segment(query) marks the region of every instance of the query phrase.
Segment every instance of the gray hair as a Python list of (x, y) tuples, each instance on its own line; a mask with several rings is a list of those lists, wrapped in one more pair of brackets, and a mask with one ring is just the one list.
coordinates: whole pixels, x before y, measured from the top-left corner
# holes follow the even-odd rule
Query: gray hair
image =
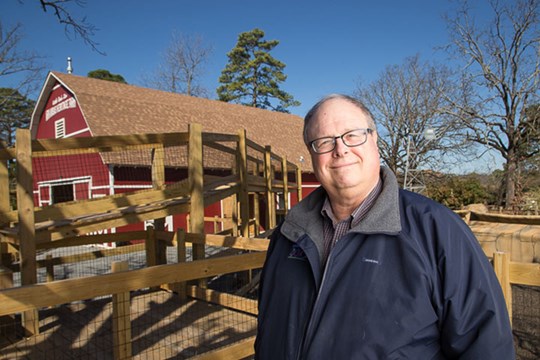
[(371, 112), (363, 102), (351, 96), (342, 94), (331, 94), (324, 97), (315, 104), (307, 113), (304, 118), (304, 125), (303, 132), (304, 142), (308, 145), (307, 133), (310, 123), (312, 119), (316, 114), (320, 107), (329, 100), (338, 99), (344, 100), (349, 102), (354, 105), (358, 108), (367, 116), (368, 120), (368, 127), (375, 131), (376, 131), (376, 126), (373, 115)]

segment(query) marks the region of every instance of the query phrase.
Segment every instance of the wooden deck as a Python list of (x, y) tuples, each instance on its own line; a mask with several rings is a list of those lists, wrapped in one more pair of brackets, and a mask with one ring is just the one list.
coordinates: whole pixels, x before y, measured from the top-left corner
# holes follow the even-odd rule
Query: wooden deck
[[(254, 336), (256, 331), (256, 319), (254, 315), (228, 309), (199, 300), (180, 300), (176, 294), (164, 291), (131, 294), (132, 319), (132, 343), (133, 359), (186, 359)], [(30, 338), (24, 338), (20, 322), (5, 316), (0, 327), (0, 359), (113, 359), (112, 318), (112, 304), (109, 297), (98, 300), (74, 303), (40, 311), (40, 334)]]

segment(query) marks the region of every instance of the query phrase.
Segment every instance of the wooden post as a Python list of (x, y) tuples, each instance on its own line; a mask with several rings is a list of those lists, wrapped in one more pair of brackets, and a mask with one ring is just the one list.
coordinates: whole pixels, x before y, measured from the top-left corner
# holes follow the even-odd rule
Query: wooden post
[(164, 150), (163, 146), (156, 145), (156, 147), (152, 149), (152, 184), (154, 189), (160, 189), (164, 186), (165, 182), (165, 178), (164, 155)]
[[(255, 230), (255, 235), (260, 235), (261, 220), (260, 203), (261, 199), (261, 195), (258, 191), (254, 195), (254, 208)], [(262, 164), (259, 161), (256, 165), (256, 173), (258, 177), (264, 172), (261, 169)]]
[[(11, 199), (10, 189), (9, 182), (9, 160), (0, 160), (0, 213), (8, 213), (11, 209), (10, 199)], [(4, 258), (9, 256), (6, 243), (0, 243), (0, 266), (5, 262)], [(0, 143), (0, 149), (5, 149), (4, 143)]]
[[(152, 187), (156, 190), (163, 189), (165, 184), (164, 149), (162, 145), (157, 145), (152, 150)], [(155, 259), (157, 264), (166, 264), (166, 245), (163, 241), (159, 241), (154, 236), (155, 243), (156, 255)], [(165, 231), (165, 218), (160, 218), (158, 219), (154, 219), (153, 226), (154, 224), (154, 230)]]
[(232, 219), (231, 223), (232, 227), (232, 235), (234, 236), (238, 236), (239, 223), (238, 206), (238, 197), (236, 194), (232, 194), (230, 198), (231, 198), (231, 213)]
[(512, 292), (510, 280), (510, 273), (509, 269), (510, 265), (509, 254), (502, 252), (495, 252), (493, 258), (493, 262), (494, 270), (499, 281), (501, 286), (506, 303), (507, 308), (510, 320), (510, 323), (512, 323)]
[[(113, 294), (112, 298), (113, 312), (112, 318), (113, 322), (113, 337), (114, 359), (116, 360), (131, 359), (132, 355), (131, 334), (130, 307), (130, 292), (123, 292), (125, 293)], [(128, 261), (118, 261), (112, 263), (112, 272), (124, 271), (128, 270)]]
[(219, 217), (216, 215), (214, 215), (213, 223), (214, 227), (214, 233), (218, 233), (220, 231), (218, 227)]
[(9, 173), (9, 165), (8, 161), (4, 160), (0, 160), (0, 212), (5, 213), (9, 212), (11, 208), (10, 204)]
[(54, 280), (54, 267), (53, 258), (51, 254), (47, 254), (46, 257), (46, 268), (47, 282), (53, 282)]
[(264, 172), (266, 187), (266, 201), (267, 211), (266, 220), (267, 230), (275, 228), (275, 207), (273, 206), (274, 202), (273, 196), (274, 196), (272, 189), (272, 177), (271, 154), (271, 147), (266, 145), (265, 149), (264, 166), (265, 164)]
[(303, 197), (302, 190), (302, 172), (300, 167), (297, 167), (296, 170), (296, 176), (297, 190), (297, 194), (298, 202), (300, 202), (301, 201)]
[[(17, 176), (17, 204), (20, 248), (21, 280), (21, 285), (30, 285), (37, 283), (36, 260), (35, 229), (33, 187), (32, 154), (30, 130), (26, 129), (17, 129), (16, 134)], [(22, 317), (23, 328), (28, 336), (39, 334), (39, 322), (37, 309), (23, 312)]]
[(13, 274), (12, 270), (6, 267), (2, 266), (0, 266), (0, 290), (9, 288), (13, 287)]
[(281, 167), (282, 165), (283, 191), (284, 202), (285, 214), (289, 213), (288, 212), (289, 206), (289, 200), (288, 179), (288, 168), (287, 161), (286, 157), (283, 157)]
[[(177, 241), (177, 262), (182, 263), (186, 262), (186, 237), (184, 229), (179, 228), (175, 234)], [(187, 286), (186, 282), (180, 282), (175, 284), (174, 285), (174, 289), (177, 293), (180, 300), (187, 300)]]
[(157, 251), (155, 231), (153, 227), (148, 227), (146, 230), (145, 248), (146, 250), (146, 266), (149, 267), (157, 265)]
[[(203, 182), (203, 155), (202, 128), (200, 124), (189, 124), (189, 131), (188, 158), (188, 179), (190, 195), (190, 232), (204, 234), (204, 205)], [(193, 244), (192, 251), (194, 260), (205, 259), (205, 248), (204, 244)]]
[(238, 134), (239, 138), (237, 152), (237, 162), (238, 175), (240, 182), (240, 190), (238, 198), (240, 205), (240, 235), (244, 237), (249, 237), (249, 198), (247, 178), (247, 154), (246, 129), (241, 129)]
[[(4, 266), (0, 266), (0, 290), (5, 289), (12, 288), (13, 286), (13, 271), (10, 269)], [(9, 320), (7, 321), (14, 321), (15, 317), (15, 313), (10, 315), (6, 315)], [(0, 324), (2, 321), (3, 316), (0, 316)]]

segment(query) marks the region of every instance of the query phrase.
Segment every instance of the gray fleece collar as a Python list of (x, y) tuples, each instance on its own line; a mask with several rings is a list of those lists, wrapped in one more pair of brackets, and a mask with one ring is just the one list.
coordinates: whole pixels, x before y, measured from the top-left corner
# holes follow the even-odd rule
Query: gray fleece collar
[[(401, 231), (401, 225), (399, 209), (399, 189), (397, 181), (394, 174), (387, 167), (381, 167), (381, 178), (383, 182), (383, 187), (380, 194), (370, 210), (362, 221), (350, 231), (369, 234), (374, 233), (396, 234)], [(322, 217), (320, 213), (326, 196), (326, 192), (323, 187), (319, 187), (294, 207), (290, 211), (281, 227), (281, 233), (290, 240), (295, 242), (304, 235), (308, 235), (315, 243), (321, 252), (323, 245), (323, 224)]]

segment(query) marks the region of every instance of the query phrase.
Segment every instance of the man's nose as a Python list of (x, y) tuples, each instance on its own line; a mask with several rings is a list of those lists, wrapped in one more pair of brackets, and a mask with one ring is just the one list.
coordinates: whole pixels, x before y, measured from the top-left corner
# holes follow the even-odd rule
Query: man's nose
[(342, 138), (336, 138), (335, 141), (336, 141), (334, 151), (333, 149), (333, 154), (336, 156), (341, 156), (349, 152), (349, 147), (344, 143)]

